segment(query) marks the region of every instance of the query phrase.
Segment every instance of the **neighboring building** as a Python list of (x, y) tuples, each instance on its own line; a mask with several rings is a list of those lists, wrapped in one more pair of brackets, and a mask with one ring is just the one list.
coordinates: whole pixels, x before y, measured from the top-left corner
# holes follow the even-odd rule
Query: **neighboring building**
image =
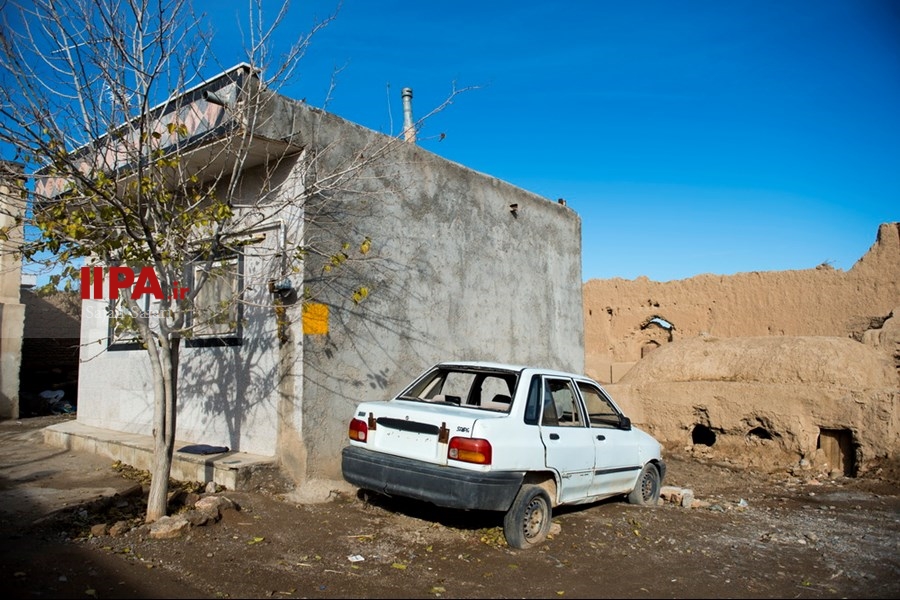
[[(304, 173), (311, 167), (337, 171), (360, 154), (387, 145), (384, 158), (367, 165), (353, 180), (352, 189), (282, 213), (259, 227), (260, 234), (234, 258), (245, 292), (241, 315), (215, 337), (228, 343), (211, 345), (188, 339), (182, 349), (177, 439), (274, 458), (298, 481), (340, 478), (340, 449), (346, 444), (348, 423), (359, 400), (386, 398), (437, 360), (472, 359), (534, 364), (583, 372), (581, 221), (571, 209), (444, 159), (413, 144), (397, 141), (286, 97), (274, 95), (252, 133), (256, 161), (238, 175), (250, 208), (269, 176), (281, 182), (278, 193), (289, 194), (304, 183)], [(83, 301), (77, 422), (113, 431), (151, 435), (153, 407), (147, 352), (124, 340), (111, 339), (105, 299)], [(304, 244), (370, 238), (371, 250), (364, 261), (342, 265), (338, 276), (324, 277), (323, 260), (311, 255), (292, 280), (271, 282), (272, 261)], [(238, 97), (255, 78), (241, 65), (183, 96), (204, 121), (191, 127), (219, 131), (229, 118), (216, 108), (224, 99)], [(304, 285), (314, 291), (315, 302), (302, 301)], [(352, 294), (365, 285), (369, 296), (360, 302)], [(206, 135), (211, 148), (217, 138)]]
[(77, 404), (77, 386), (79, 363), (81, 301), (77, 292), (67, 292), (59, 291), (41, 295), (30, 286), (22, 284), (21, 299), (25, 307), (25, 318), (21, 352), (20, 393), (20, 416), (25, 417), (74, 411)]
[(21, 225), (16, 225), (16, 219), (24, 215), (24, 201), (18, 190), (22, 190), (23, 166), (14, 163), (0, 162), (0, 231), (5, 233), (0, 238), (0, 419), (17, 419), (19, 415), (19, 376), (21, 360), (21, 348), (25, 314), (25, 306), (20, 302), (21, 266), (21, 257), (15, 253), (24, 233)]

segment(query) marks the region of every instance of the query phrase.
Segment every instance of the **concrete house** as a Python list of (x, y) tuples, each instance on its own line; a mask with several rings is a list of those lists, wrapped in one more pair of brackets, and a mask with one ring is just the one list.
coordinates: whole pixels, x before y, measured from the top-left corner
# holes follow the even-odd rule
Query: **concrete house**
[[(240, 461), (280, 464), (298, 483), (313, 479), (340, 479), (340, 451), (347, 441), (346, 426), (358, 401), (387, 398), (437, 360), (474, 359), (537, 364), (579, 372), (584, 370), (580, 218), (569, 208), (437, 156), (412, 143), (383, 135), (281, 95), (271, 93), (254, 125), (233, 122), (226, 107), (259, 83), (249, 68), (242, 64), (183, 94), (177, 106), (197, 142), (193, 155), (209, 157), (231, 127), (245, 127), (252, 143), (252, 158), (234, 180), (251, 211), (262, 185), (276, 179), (285, 190), (306, 184), (312, 155), (317, 169), (341, 170), (348, 160), (377, 148), (384, 154), (361, 169), (348, 189), (261, 219), (257, 237), (236, 256), (244, 297), (237, 323), (220, 344), (184, 343), (181, 360), (177, 440), (228, 447), (224, 454), (200, 458), (177, 454), (172, 476), (219, 480), (227, 485), (241, 486), (241, 478), (222, 474)], [(150, 455), (136, 439), (150, 439), (153, 408), (147, 352), (111, 333), (107, 312), (108, 300), (83, 301), (77, 420), (47, 433), (47, 441), (92, 449), (146, 469)], [(327, 257), (304, 259), (302, 270), (286, 280), (272, 281), (273, 262), (302, 246), (345, 240), (372, 240), (365, 260), (341, 266), (341, 274), (327, 277)], [(365, 285), (366, 297), (353, 296)]]

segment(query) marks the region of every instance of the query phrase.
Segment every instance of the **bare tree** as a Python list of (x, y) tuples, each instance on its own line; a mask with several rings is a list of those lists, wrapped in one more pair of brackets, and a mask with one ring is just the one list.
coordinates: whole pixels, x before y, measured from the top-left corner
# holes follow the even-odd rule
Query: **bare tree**
[[(182, 340), (211, 335), (239, 324), (243, 291), (251, 285), (227, 258), (271, 230), (302, 232), (301, 221), (313, 219), (340, 227), (339, 212), (329, 212), (333, 198), (360, 192), (359, 178), (372, 176), (372, 166), (387, 159), (402, 137), (361, 135), (353, 153), (336, 151), (346, 140), (317, 139), (316, 119), (297, 126), (296, 105), (277, 93), (279, 84), (292, 74), (314, 34), (335, 18), (334, 14), (315, 24), (274, 62), (272, 32), (286, 18), (286, 4), (267, 25), (259, 0), (247, 16), (246, 62), (210, 80), (203, 79), (209, 67), (222, 72), (211, 52), (202, 17), (195, 14), (188, 0), (39, 0), (4, 5), (0, 49), (0, 143), (4, 157), (25, 164), (34, 182), (26, 225), (32, 233), (20, 249), (27, 258), (63, 268), (54, 276), (98, 290), (102, 286), (123, 288), (118, 303), (110, 303), (111, 337), (130, 336), (146, 350), (153, 377), (155, 446), (146, 519), (149, 523), (164, 516), (175, 441), (179, 359)], [(350, 261), (367, 258), (374, 240), (348, 232), (339, 246), (325, 246), (306, 236), (272, 249), (263, 278), (273, 291), (293, 289), (280, 283), (299, 272), (298, 263), (317, 256), (324, 281)], [(348, 289), (355, 302), (363, 302), (370, 291), (363, 284)], [(304, 299), (315, 296), (315, 282), (306, 279), (301, 286)], [(461, 90), (453, 90), (438, 110), (445, 108)], [(275, 294), (275, 314), (284, 295)], [(87, 271), (78, 271), (78, 260), (85, 261)]]

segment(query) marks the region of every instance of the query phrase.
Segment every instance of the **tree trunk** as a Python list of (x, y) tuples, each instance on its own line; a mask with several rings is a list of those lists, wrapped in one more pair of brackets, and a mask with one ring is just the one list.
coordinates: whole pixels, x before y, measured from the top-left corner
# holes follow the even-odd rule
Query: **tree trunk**
[(155, 360), (151, 351), (151, 364), (155, 367), (153, 371), (154, 377), (154, 450), (151, 471), (151, 483), (145, 521), (150, 524), (167, 514), (167, 506), (168, 488), (175, 442), (177, 403), (178, 364), (180, 339), (163, 341)]

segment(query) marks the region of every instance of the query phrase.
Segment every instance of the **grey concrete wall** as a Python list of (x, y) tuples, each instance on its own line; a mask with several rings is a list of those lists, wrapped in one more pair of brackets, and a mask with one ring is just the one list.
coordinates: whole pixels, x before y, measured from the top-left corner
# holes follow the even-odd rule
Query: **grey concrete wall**
[[(329, 306), (328, 334), (303, 336), (303, 439), (309, 453), (308, 477), (340, 478), (340, 449), (346, 444), (347, 424), (358, 401), (388, 398), (426, 368), (438, 360), (471, 359), (542, 365), (581, 372), (584, 366), (582, 319), (580, 218), (571, 209), (439, 157), (417, 146), (395, 141), (292, 102), (281, 108), (292, 115), (279, 121), (297, 123), (315, 148), (329, 148), (316, 157), (318, 173), (339, 170), (345, 158), (384, 151), (383, 160), (374, 160), (342, 186), (342, 191), (307, 209), (308, 238), (322, 247), (339, 248), (345, 241), (353, 248), (368, 236), (373, 248), (363, 260), (349, 262), (325, 275), (320, 261), (307, 260), (305, 278), (314, 300)], [(357, 305), (351, 295), (359, 286), (366, 286), (371, 294)]]

